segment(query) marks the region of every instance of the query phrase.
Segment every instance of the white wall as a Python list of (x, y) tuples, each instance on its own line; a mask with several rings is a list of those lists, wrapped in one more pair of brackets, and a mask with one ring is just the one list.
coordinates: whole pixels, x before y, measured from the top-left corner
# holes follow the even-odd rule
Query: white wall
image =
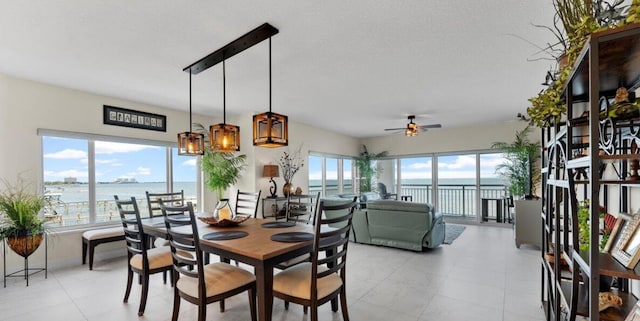
[[(116, 98), (93, 94), (12, 77), (0, 74), (0, 147), (4, 152), (0, 159), (0, 178), (13, 180), (19, 172), (25, 179), (36, 181), (41, 185), (41, 139), (37, 135), (37, 128), (162, 141), (175, 142), (177, 133), (188, 129), (188, 113)], [(263, 197), (267, 195), (269, 188), (268, 179), (262, 178), (262, 165), (271, 163), (275, 164), (285, 149), (279, 148), (273, 149), (254, 147), (252, 143), (252, 115), (246, 114), (239, 117), (229, 117), (229, 122), (241, 127), (241, 153), (247, 154), (247, 170), (240, 179), (237, 185), (229, 190), (227, 196), (234, 200), (236, 188), (249, 191), (261, 189)], [(289, 126), (290, 150), (302, 146), (301, 156), (306, 159), (309, 151), (326, 152), (350, 155), (357, 155), (359, 144), (358, 139), (291, 122)], [(102, 111), (105, 104), (153, 113), (167, 115), (167, 132), (162, 132), (106, 125), (102, 123)], [(52, 266), (76, 265), (80, 263), (81, 243), (81, 231), (56, 233), (49, 241), (49, 261)], [(124, 255), (123, 244), (101, 244), (96, 254), (96, 261), (109, 256)], [(294, 186), (301, 186), (305, 191), (308, 184), (307, 166), (295, 175), (293, 182)], [(205, 189), (203, 205), (206, 210), (210, 211), (214, 208), (216, 200), (212, 192)], [(206, 126), (219, 122), (220, 119), (194, 114), (194, 121)], [(22, 264), (18, 258), (9, 255), (8, 272), (17, 269)], [(37, 251), (33, 257), (33, 264), (42, 263), (42, 255)], [(282, 177), (278, 182), (281, 196)]]

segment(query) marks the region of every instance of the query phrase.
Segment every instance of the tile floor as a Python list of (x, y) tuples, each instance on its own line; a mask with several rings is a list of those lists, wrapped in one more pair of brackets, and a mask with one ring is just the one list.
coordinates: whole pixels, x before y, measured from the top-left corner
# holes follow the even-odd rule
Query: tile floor
[[(347, 286), (349, 311), (352, 321), (534, 321), (545, 320), (540, 305), (540, 285), (539, 250), (524, 246), (519, 250), (515, 248), (511, 228), (468, 226), (465, 232), (453, 243), (428, 252), (418, 253), (396, 249), (357, 244), (351, 244), (349, 249)], [(48, 280), (41, 273), (31, 277), (30, 287), (25, 287), (24, 280), (12, 278), (4, 289), (0, 288), (0, 320), (97, 321), (106, 320), (170, 320), (172, 305), (172, 287), (162, 284), (161, 275), (153, 276), (145, 315), (139, 318), (137, 314), (140, 287), (134, 284), (129, 304), (122, 303), (126, 280), (125, 259), (97, 261), (93, 272), (82, 266), (50, 271)], [(207, 320), (249, 321), (246, 294), (241, 294), (228, 300), (226, 313), (220, 313), (217, 304), (209, 305)], [(275, 300), (273, 311), (273, 321), (309, 320), (300, 307), (292, 304), (289, 310), (284, 310), (282, 301)], [(197, 320), (197, 313), (193, 306), (183, 301), (179, 320)], [(320, 308), (320, 320), (341, 320), (341, 313), (332, 313), (328, 304)]]

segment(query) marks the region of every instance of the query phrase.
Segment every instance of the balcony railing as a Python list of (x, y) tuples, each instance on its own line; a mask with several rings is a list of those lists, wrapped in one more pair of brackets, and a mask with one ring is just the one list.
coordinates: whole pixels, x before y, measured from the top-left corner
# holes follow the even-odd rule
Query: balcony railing
[[(438, 184), (437, 197), (438, 211), (447, 216), (462, 218), (473, 218), (477, 216), (477, 210), (479, 207), (476, 201), (478, 191), (480, 198), (503, 198), (506, 194), (506, 186), (498, 184), (483, 184), (478, 187), (472, 184)], [(410, 196), (413, 202), (426, 203), (433, 203), (433, 185), (421, 184), (403, 184), (397, 196)], [(327, 186), (325, 195), (334, 195), (338, 193), (338, 186)], [(495, 219), (497, 210), (490, 205), (488, 211), (488, 218)], [(315, 192), (322, 191), (322, 186), (315, 185), (309, 187), (310, 192)]]

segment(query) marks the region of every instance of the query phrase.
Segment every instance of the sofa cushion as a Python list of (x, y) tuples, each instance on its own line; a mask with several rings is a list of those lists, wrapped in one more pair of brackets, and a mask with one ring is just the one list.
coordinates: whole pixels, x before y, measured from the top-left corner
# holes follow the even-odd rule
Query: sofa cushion
[(367, 202), (367, 209), (382, 210), (391, 211), (414, 212), (419, 212), (423, 213), (427, 212), (433, 214), (434, 210), (433, 206), (431, 204), (421, 203), (406, 202), (393, 200), (376, 200)]

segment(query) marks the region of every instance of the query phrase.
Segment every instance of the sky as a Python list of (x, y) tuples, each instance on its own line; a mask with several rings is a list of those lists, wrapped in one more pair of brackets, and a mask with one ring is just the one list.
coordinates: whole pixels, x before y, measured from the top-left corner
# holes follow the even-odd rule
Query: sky
[[(120, 178), (134, 179), (139, 182), (166, 182), (166, 147), (95, 141), (95, 158), (96, 178), (97, 182), (112, 182)], [(78, 182), (88, 182), (88, 140), (51, 137), (44, 136), (43, 141), (43, 159), (44, 181), (62, 181), (67, 177), (76, 177)], [(175, 148), (173, 147), (174, 181), (196, 181), (196, 157), (178, 156)]]

